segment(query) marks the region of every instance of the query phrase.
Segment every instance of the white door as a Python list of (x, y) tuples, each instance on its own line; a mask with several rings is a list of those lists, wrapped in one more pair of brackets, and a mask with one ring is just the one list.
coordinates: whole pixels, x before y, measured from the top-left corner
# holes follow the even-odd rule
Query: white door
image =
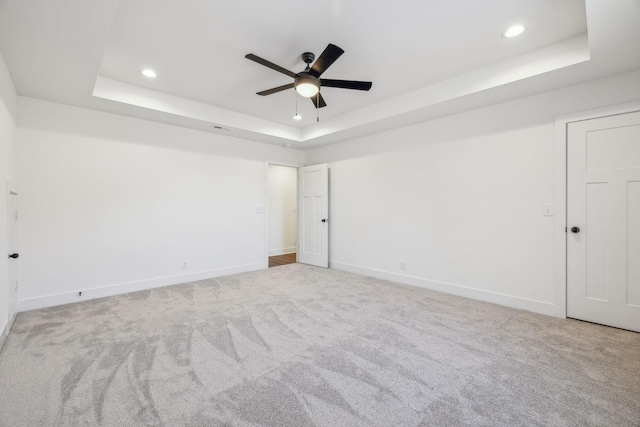
[(574, 318), (636, 331), (640, 331), (640, 112), (637, 112), (571, 123), (568, 125), (567, 208), (567, 316)]
[(18, 238), (18, 193), (8, 186), (7, 213), (7, 228), (8, 235), (7, 246), (9, 258), (8, 259), (8, 273), (9, 293), (8, 297), (9, 315), (10, 322), (17, 312), (18, 290), (19, 279)]
[(328, 232), (329, 228), (328, 209), (328, 168), (326, 163), (312, 166), (298, 168), (298, 186), (299, 220), (298, 247), (297, 262), (308, 264), (328, 268)]

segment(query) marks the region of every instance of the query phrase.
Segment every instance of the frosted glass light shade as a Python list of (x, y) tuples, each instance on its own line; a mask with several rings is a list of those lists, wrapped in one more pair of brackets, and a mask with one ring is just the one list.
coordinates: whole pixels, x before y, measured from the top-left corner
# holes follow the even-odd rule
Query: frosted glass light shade
[(296, 90), (301, 96), (309, 98), (314, 96), (318, 93), (319, 89), (319, 87), (311, 83), (299, 83), (295, 88)]

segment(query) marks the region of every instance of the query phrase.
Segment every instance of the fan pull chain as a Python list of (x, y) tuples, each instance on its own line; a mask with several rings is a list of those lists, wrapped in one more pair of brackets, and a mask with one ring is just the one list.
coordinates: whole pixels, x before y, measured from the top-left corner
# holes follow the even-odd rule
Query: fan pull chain
[(319, 91), (316, 97), (316, 105), (317, 119), (317, 123), (319, 123), (319, 105), (320, 93)]

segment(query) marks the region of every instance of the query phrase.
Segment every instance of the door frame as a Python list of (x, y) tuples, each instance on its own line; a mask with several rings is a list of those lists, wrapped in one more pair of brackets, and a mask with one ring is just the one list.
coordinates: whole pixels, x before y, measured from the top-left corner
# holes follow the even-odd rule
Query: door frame
[[(268, 218), (268, 174), (270, 165), (291, 167), (296, 169), (296, 176), (297, 174), (297, 170), (305, 164), (292, 161), (291, 162), (278, 160), (265, 160), (264, 165), (264, 177), (263, 206), (264, 213), (263, 217), (264, 221), (263, 225), (264, 232), (263, 241), (264, 239), (263, 258), (264, 268), (268, 268), (269, 264), (269, 232), (268, 225), (269, 223)], [(296, 242), (297, 246), (299, 246), (299, 238), (297, 235)]]
[[(8, 314), (7, 332), (10, 332), (19, 311), (19, 301), (17, 293), (20, 291), (15, 289), (13, 284), (10, 284), (10, 271), (11, 267), (7, 264), (6, 276), (5, 279), (8, 286), (8, 291), (15, 293), (16, 301), (15, 311)], [(6, 201), (6, 209), (8, 210), (10, 203), (10, 198), (12, 195), (19, 196), (19, 190), (17, 185), (11, 181), (6, 181), (5, 195)], [(9, 232), (11, 214), (7, 211), (6, 220), (6, 225), (7, 239), (5, 253), (8, 254), (10, 249), (9, 246)], [(20, 280), (20, 268), (18, 263), (17, 272), (18, 280)], [(19, 231), (18, 229), (18, 243), (20, 238)], [(17, 207), (19, 213), (19, 203)]]
[(554, 294), (554, 303), (553, 314), (558, 317), (567, 318), (567, 234), (565, 230), (567, 226), (567, 162), (568, 134), (567, 130), (569, 123), (640, 111), (640, 102), (633, 102), (585, 111), (556, 117), (554, 121), (554, 208), (555, 212), (554, 219), (554, 267), (553, 272)]

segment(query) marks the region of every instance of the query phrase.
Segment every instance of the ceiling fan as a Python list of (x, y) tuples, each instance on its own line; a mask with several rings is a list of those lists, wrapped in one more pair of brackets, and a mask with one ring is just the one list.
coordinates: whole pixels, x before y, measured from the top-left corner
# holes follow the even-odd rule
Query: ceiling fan
[(301, 59), (307, 64), (305, 70), (299, 73), (295, 73), (257, 56), (253, 54), (246, 54), (246, 58), (293, 78), (295, 82), (256, 93), (262, 96), (269, 95), (293, 88), (302, 96), (312, 99), (315, 108), (321, 108), (327, 106), (320, 92), (320, 87), (330, 87), (347, 89), (368, 91), (372, 86), (372, 82), (326, 79), (319, 78), (345, 51), (341, 48), (332, 44), (329, 44), (312, 66), (310, 64), (315, 60), (315, 55), (310, 52), (306, 52), (301, 55)]

